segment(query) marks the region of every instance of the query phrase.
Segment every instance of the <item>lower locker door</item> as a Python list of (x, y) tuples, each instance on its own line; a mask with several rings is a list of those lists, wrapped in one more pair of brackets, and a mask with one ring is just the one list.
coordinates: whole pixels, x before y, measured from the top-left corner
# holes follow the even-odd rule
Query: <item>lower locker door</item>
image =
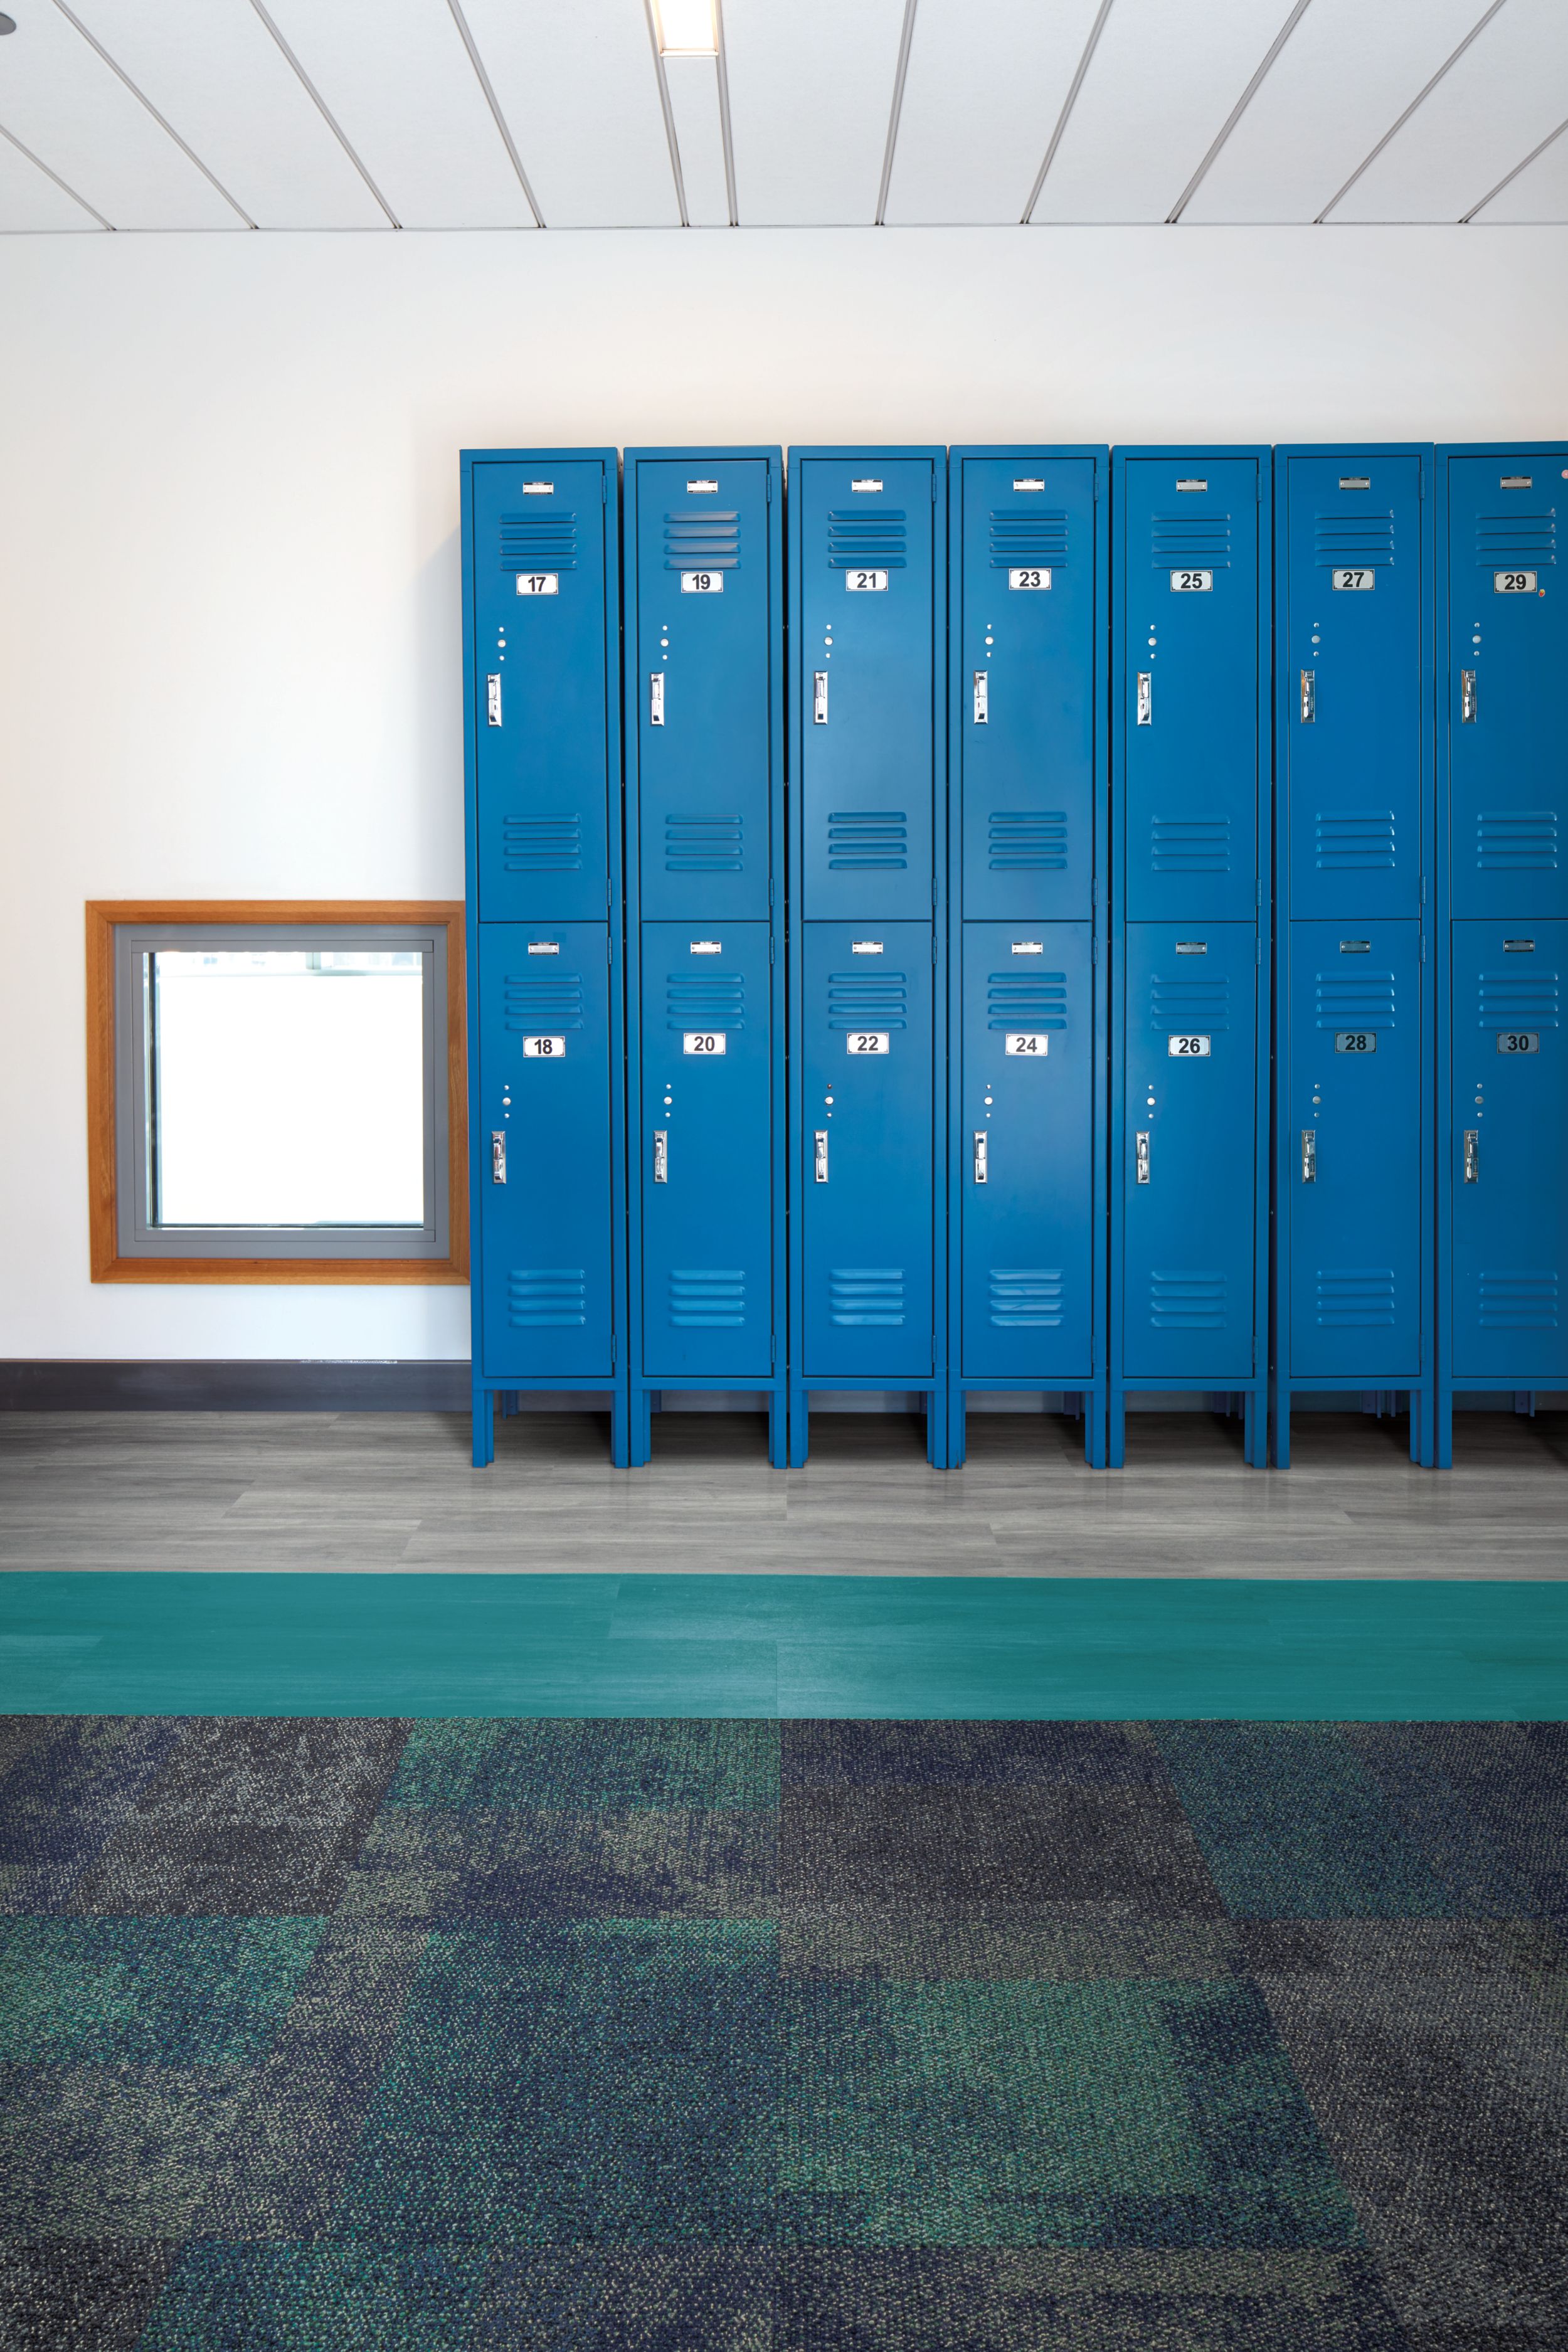
[(608, 934), (605, 924), (489, 924), (479, 927), (479, 1099), (472, 1108), (482, 1160), (480, 1257), (482, 1272), (483, 1375), (492, 1381), (551, 1375), (610, 1377), (613, 1371), (611, 1132)]
[(1453, 926), (1452, 1003), (1452, 1370), (1458, 1382), (1468, 1374), (1509, 1377), (1520, 1387), (1560, 1383), (1568, 1366), (1563, 1322), (1568, 1293), (1568, 1064), (1558, 1022), (1568, 921), (1515, 919), (1509, 921), (1460, 921)]
[(808, 923), (804, 926), (802, 1068), (805, 1108), (798, 1183), (805, 1297), (804, 1374), (817, 1386), (841, 1377), (928, 1379), (933, 1371), (933, 1153), (932, 928), (925, 923)]
[(1342, 1375), (1352, 1387), (1363, 1374), (1420, 1372), (1422, 1328), (1421, 1273), (1423, 1236), (1420, 935), (1416, 921), (1354, 922), (1295, 922), (1289, 925), (1289, 1070), (1280, 1094), (1287, 1119), (1291, 1375), (1301, 1377)]
[(1131, 924), (1126, 929), (1126, 1036), (1122, 1330), (1124, 1378), (1190, 1379), (1194, 1386), (1215, 1387), (1253, 1376), (1257, 1131), (1256, 1026), (1258, 933), (1251, 923)]
[(962, 1365), (965, 1378), (1057, 1380), (1092, 1374), (1093, 1091), (1094, 1023), (1090, 925), (1060, 922), (969, 923), (963, 925), (961, 1121)]
[(773, 1370), (772, 1285), (773, 1216), (771, 1114), (773, 1057), (770, 937), (767, 923), (679, 924), (661, 921), (642, 926), (641, 1138), (642, 1265), (632, 1274), (641, 1285), (644, 1376), (669, 1381), (767, 1378)]

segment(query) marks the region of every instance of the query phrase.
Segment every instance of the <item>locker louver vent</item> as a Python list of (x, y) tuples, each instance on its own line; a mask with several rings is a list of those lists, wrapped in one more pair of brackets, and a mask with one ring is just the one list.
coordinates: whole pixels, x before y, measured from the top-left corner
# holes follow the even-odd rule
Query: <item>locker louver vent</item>
[(1064, 1322), (1064, 1270), (1058, 1268), (991, 1268), (989, 1276), (989, 1320), (994, 1327), (1005, 1328), (1058, 1328)]
[(701, 510), (667, 514), (665, 520), (665, 569), (676, 572), (689, 570), (724, 571), (740, 567), (738, 511)]
[(1151, 818), (1151, 864), (1156, 872), (1179, 874), (1227, 873), (1230, 869), (1230, 820), (1227, 816), (1194, 817), (1171, 817), (1155, 815)]
[(1336, 971), (1319, 971), (1316, 980), (1316, 1025), (1320, 1030), (1366, 1029), (1391, 1029), (1395, 1024), (1395, 990), (1394, 971), (1360, 970), (1344, 978)]
[(1065, 812), (994, 812), (989, 818), (989, 867), (991, 871), (1066, 871), (1068, 865), (1068, 819)]
[(502, 819), (502, 869), (510, 873), (576, 872), (582, 869), (581, 820), (575, 815), (547, 817), (508, 816)]
[(744, 989), (742, 973), (707, 971), (698, 977), (680, 971), (668, 975), (667, 993), (667, 1027), (673, 1031), (716, 1030), (741, 1032), (744, 1027)]
[(1227, 1279), (1224, 1272), (1205, 1270), (1155, 1271), (1151, 1274), (1149, 1307), (1151, 1324), (1157, 1328), (1224, 1329), (1226, 1320)]
[(1189, 511), (1173, 514), (1155, 514), (1152, 519), (1152, 562), (1153, 569), (1226, 569), (1230, 567), (1230, 516), (1228, 511)]
[(905, 510), (888, 508), (828, 511), (828, 564), (830, 569), (903, 569), (907, 564)]
[(742, 819), (739, 814), (668, 815), (665, 835), (665, 870), (674, 873), (740, 873), (742, 869)]
[(1151, 1025), (1156, 1032), (1222, 1032), (1229, 1029), (1229, 982), (1224, 975), (1208, 978), (1168, 977), (1155, 973), (1151, 980)]
[(880, 870), (906, 870), (908, 860), (908, 820), (904, 812), (885, 811), (858, 812), (831, 812), (828, 818), (828, 863), (830, 870), (874, 871)]
[(1483, 1269), (1479, 1271), (1478, 1284), (1478, 1321), (1482, 1328), (1513, 1329), (1555, 1329), (1558, 1325), (1558, 1275), (1551, 1269)]
[(1016, 509), (992, 510), (990, 517), (990, 564), (995, 569), (1059, 567), (1068, 559), (1068, 518), (1065, 511), (1022, 508)]
[(828, 994), (828, 1028), (835, 1031), (870, 1029), (901, 1030), (907, 1027), (907, 986), (904, 973), (888, 971), (869, 977), (852, 972), (829, 974)]
[(1004, 971), (989, 974), (988, 997), (988, 1027), (994, 1032), (1028, 1027), (1064, 1030), (1067, 1026), (1067, 974), (1058, 971), (1032, 971), (1026, 974)]
[(1528, 976), (1514, 968), (1489, 971), (1483, 970), (1479, 977), (1478, 1025), (1483, 1027), (1510, 1026), (1555, 1028), (1559, 1025), (1559, 976), (1555, 971), (1531, 971)]
[(668, 1309), (669, 1324), (677, 1328), (740, 1328), (745, 1322), (745, 1285), (743, 1269), (672, 1269), (668, 1277)]
[(547, 977), (507, 976), (504, 982), (504, 1027), (514, 1033), (542, 1028), (578, 1029), (584, 1027), (582, 976), (564, 971), (552, 973)]
[(1321, 1328), (1390, 1328), (1395, 1322), (1395, 1277), (1393, 1269), (1367, 1268), (1319, 1268), (1316, 1277), (1316, 1321)]
[(1476, 562), (1480, 568), (1552, 568), (1555, 562), (1555, 509), (1541, 514), (1479, 515), (1476, 521)]
[(1393, 510), (1383, 512), (1318, 513), (1316, 520), (1314, 548), (1316, 564), (1327, 568), (1362, 569), (1391, 567), (1394, 561), (1394, 529)]
[(586, 1295), (584, 1268), (513, 1268), (508, 1276), (508, 1313), (510, 1324), (517, 1328), (572, 1328), (584, 1325)]
[(1479, 869), (1497, 871), (1555, 871), (1558, 865), (1558, 818), (1552, 810), (1485, 811), (1477, 817), (1477, 863)]
[(575, 568), (576, 520), (574, 510), (552, 514), (501, 515), (500, 569), (511, 573), (536, 571), (569, 571)]
[(1316, 820), (1316, 864), (1319, 871), (1392, 870), (1395, 865), (1394, 814), (1393, 810), (1322, 811)]
[(902, 1268), (852, 1267), (829, 1269), (829, 1320), (837, 1327), (901, 1328), (905, 1321), (905, 1276)]

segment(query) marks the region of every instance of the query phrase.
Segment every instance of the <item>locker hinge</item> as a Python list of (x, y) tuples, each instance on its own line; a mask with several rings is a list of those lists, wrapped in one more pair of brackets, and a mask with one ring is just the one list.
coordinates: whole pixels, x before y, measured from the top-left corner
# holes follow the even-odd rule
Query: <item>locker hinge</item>
[(776, 1341), (770, 1337), (770, 1370), (776, 1369)]
[(1421, 952), (1420, 961), (1424, 963), (1426, 960), (1426, 940), (1424, 933), (1421, 940)]
[(768, 902), (771, 908), (774, 903), (774, 880), (770, 877), (768, 887)]
[(770, 956), (770, 966), (774, 962), (774, 940), (770, 934), (769, 943)]
[(1091, 963), (1098, 963), (1099, 956), (1099, 940), (1097, 935), (1091, 938)]
[(931, 497), (932, 504), (936, 502), (937, 495), (937, 480), (935, 471), (933, 467), (930, 478)]
[(772, 504), (772, 483), (773, 479), (771, 468), (765, 468), (764, 474), (766, 499), (766, 502)]
[(616, 1369), (617, 1362), (617, 1340), (616, 1335), (612, 1332), (611, 1342), (611, 1357), (612, 1370)]
[(1260, 967), (1262, 960), (1262, 944), (1260, 940), (1256, 943), (1255, 961), (1256, 964)]
[(934, 932), (931, 943), (931, 959), (934, 966), (938, 959), (938, 943)]
[(1424, 874), (1421, 877), (1420, 900), (1423, 905), (1426, 904), (1427, 893), (1427, 885), (1426, 878)]
[(1260, 877), (1256, 880), (1255, 890), (1255, 902), (1260, 908), (1263, 902), (1263, 884)]
[(608, 963), (613, 965), (613, 940), (606, 936), (606, 960)]
[(938, 902), (938, 884), (936, 878), (933, 875), (931, 881), (931, 902), (934, 908)]

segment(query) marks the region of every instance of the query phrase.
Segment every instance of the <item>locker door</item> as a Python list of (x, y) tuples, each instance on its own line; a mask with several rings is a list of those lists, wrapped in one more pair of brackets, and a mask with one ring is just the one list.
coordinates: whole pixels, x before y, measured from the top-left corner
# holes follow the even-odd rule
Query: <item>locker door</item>
[(1190, 1375), (1196, 1386), (1252, 1378), (1256, 1192), (1256, 1020), (1258, 934), (1254, 925), (1127, 925), (1125, 1014), (1127, 1022), (1122, 1326), (1125, 1377)]
[(1342, 1373), (1352, 1386), (1359, 1372), (1420, 1371), (1421, 1152), (1420, 992), (1423, 980), (1418, 923), (1344, 921), (1290, 926), (1289, 1073), (1282, 1091), (1289, 1132), (1291, 1372), (1299, 1376)]
[(1568, 676), (1568, 601), (1555, 577), (1555, 508), (1563, 482), (1563, 450), (1550, 458), (1538, 452), (1516, 460), (1489, 457), (1448, 460), (1449, 548), (1448, 743), (1450, 751), (1452, 904), (1455, 916), (1568, 914), (1568, 764), (1562, 747), (1563, 684)]
[(805, 917), (930, 920), (932, 908), (932, 803), (934, 744), (932, 466), (930, 460), (810, 460), (801, 463), (802, 642), (795, 653), (809, 688), (795, 763), (803, 794)]
[(1043, 925), (970, 924), (963, 927), (962, 1129), (963, 1370), (965, 1377), (1026, 1378), (1091, 1369), (1093, 1180), (1092, 1075), (1095, 1052), (1090, 924), (1057, 922)]
[(771, 1009), (769, 930), (765, 921), (702, 931), (689, 922), (643, 925), (641, 1108), (643, 1365), (647, 1378), (768, 1377), (773, 1369), (772, 1331)]
[(1084, 916), (1093, 904), (1094, 691), (1097, 680), (1094, 466), (1090, 458), (1022, 459), (963, 459), (960, 717), (963, 843), (963, 914), (966, 919)]
[(929, 1378), (933, 1369), (933, 1195), (932, 935), (930, 924), (816, 924), (804, 926), (802, 1058), (805, 1112), (799, 1189), (805, 1290), (805, 1373), (816, 1384), (829, 1385), (836, 1375)]
[(474, 467), (473, 579), (476, 661), (474, 725), (477, 753), (479, 916), (482, 920), (605, 920), (607, 902), (607, 815), (611, 763), (620, 756), (608, 737), (605, 625), (605, 471), (601, 459), (484, 462)]
[(1568, 1355), (1563, 1334), (1568, 1300), (1568, 1081), (1560, 1022), (1560, 996), (1568, 949), (1568, 921), (1464, 921), (1453, 925), (1452, 1289), (1454, 1375), (1514, 1375), (1521, 1388), (1562, 1378)]
[(645, 919), (767, 919), (769, 906), (772, 614), (770, 611), (768, 469), (762, 459), (651, 460), (638, 459), (636, 501), (638, 656), (636, 675), (642, 909)]
[(1126, 844), (1126, 916), (1131, 920), (1257, 919), (1259, 610), (1258, 463), (1253, 457), (1193, 459), (1140, 458), (1126, 465), (1121, 531), (1125, 576), (1124, 779)]
[[(479, 926), (479, 1100), (474, 1107), (485, 1171), (481, 1213), (483, 1373), (490, 1381), (547, 1373), (610, 1375), (612, 1364), (611, 1150), (608, 934), (602, 924)], [(496, 1138), (505, 1157), (496, 1165)]]
[(1289, 914), (1295, 918), (1415, 916), (1421, 905), (1421, 785), (1424, 743), (1420, 460), (1415, 456), (1360, 457), (1289, 458), (1286, 656), (1284, 741), (1289, 789)]

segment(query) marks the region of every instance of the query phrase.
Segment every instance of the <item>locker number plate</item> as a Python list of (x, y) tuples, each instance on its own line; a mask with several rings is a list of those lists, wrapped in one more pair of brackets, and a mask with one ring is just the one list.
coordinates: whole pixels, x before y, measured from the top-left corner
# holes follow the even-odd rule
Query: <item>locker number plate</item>
[(1377, 1049), (1377, 1034), (1376, 1031), (1352, 1030), (1334, 1033), (1334, 1050), (1336, 1054), (1348, 1054), (1363, 1055), (1375, 1053)]
[(1213, 569), (1174, 569), (1170, 572), (1170, 588), (1173, 593), (1197, 592), (1212, 592), (1214, 581)]
[(1541, 1050), (1539, 1032), (1524, 1032), (1505, 1031), (1497, 1033), (1496, 1045), (1498, 1053), (1508, 1055), (1538, 1055)]
[(567, 1038), (563, 1034), (536, 1034), (525, 1035), (522, 1040), (523, 1058), (564, 1058)]
[(559, 574), (554, 572), (525, 572), (517, 574), (516, 592), (519, 596), (556, 595), (559, 592)]
[(1171, 1034), (1168, 1037), (1168, 1055), (1174, 1058), (1208, 1057), (1211, 1054), (1211, 1036), (1205, 1034)]
[(868, 593), (883, 592), (888, 589), (889, 574), (887, 569), (849, 570), (845, 575), (847, 593)]
[(1494, 572), (1494, 593), (1535, 594), (1537, 588), (1537, 572), (1532, 570), (1517, 571), (1498, 571)]
[(1052, 569), (1047, 568), (1010, 568), (1008, 573), (1008, 587), (1010, 591), (1047, 591), (1052, 588)]
[(1333, 568), (1331, 572), (1331, 586), (1334, 591), (1371, 591), (1375, 589), (1375, 572), (1369, 568)]
[(727, 1052), (727, 1033), (683, 1033), (682, 1051), (685, 1055), (723, 1056)]
[(699, 571), (684, 571), (679, 574), (681, 593), (698, 594), (722, 593), (724, 586), (724, 574), (721, 572)]
[(890, 1032), (851, 1032), (847, 1038), (847, 1050), (850, 1055), (889, 1055), (890, 1048)]
[(1049, 1033), (1006, 1033), (1005, 1036), (1005, 1053), (1006, 1056), (1019, 1056), (1045, 1057), (1048, 1051)]

